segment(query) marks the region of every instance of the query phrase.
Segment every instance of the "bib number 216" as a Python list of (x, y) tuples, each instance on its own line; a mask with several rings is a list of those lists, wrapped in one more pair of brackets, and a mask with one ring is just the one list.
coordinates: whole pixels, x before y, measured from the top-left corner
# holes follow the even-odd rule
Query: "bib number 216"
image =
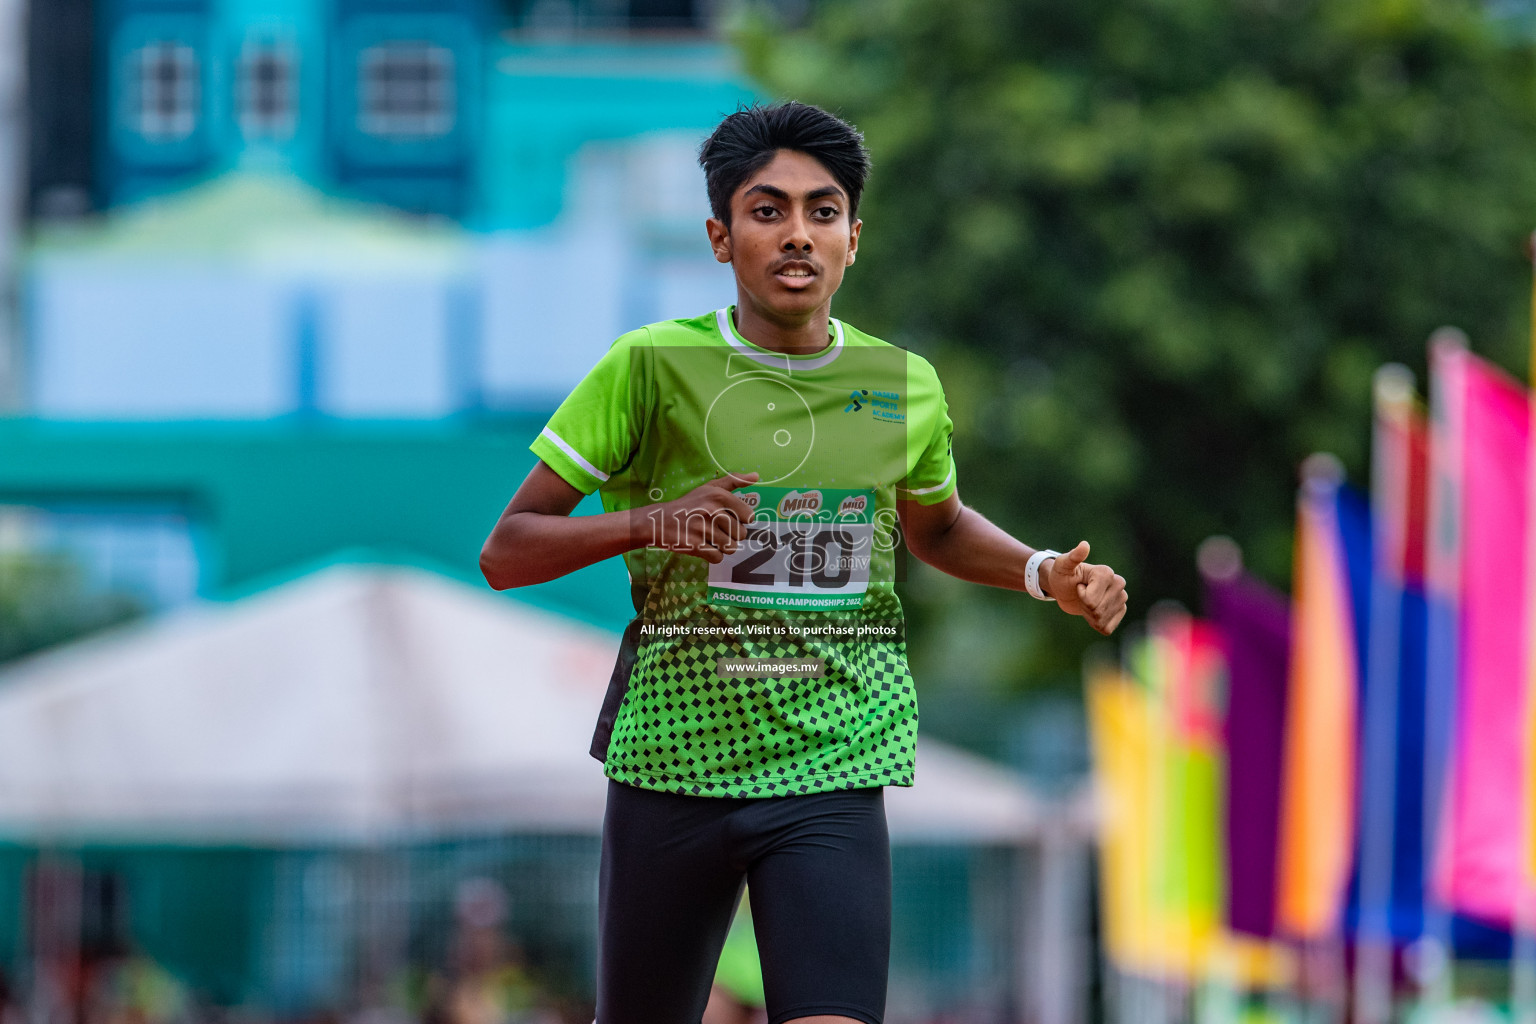
[[(868, 501), (842, 500), (827, 510), (822, 492), (789, 492), (789, 502), (782, 498), (765, 513), (761, 506), (737, 550), (709, 569), (710, 599), (712, 603), (783, 609), (826, 610), (859, 607), (868, 588), (873, 531)], [(788, 505), (791, 515), (782, 518), (774, 513)], [(868, 492), (849, 492), (855, 500), (864, 497)], [(798, 497), (803, 511), (793, 512)], [(816, 515), (829, 510), (833, 515)]]

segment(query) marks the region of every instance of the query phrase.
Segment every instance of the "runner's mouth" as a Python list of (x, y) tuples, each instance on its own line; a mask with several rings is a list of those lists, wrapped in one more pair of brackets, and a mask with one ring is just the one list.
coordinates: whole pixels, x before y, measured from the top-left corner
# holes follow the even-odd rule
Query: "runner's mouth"
[(792, 288), (803, 288), (812, 283), (818, 275), (818, 271), (814, 265), (806, 261), (795, 260), (784, 263), (775, 270), (774, 277), (786, 286)]

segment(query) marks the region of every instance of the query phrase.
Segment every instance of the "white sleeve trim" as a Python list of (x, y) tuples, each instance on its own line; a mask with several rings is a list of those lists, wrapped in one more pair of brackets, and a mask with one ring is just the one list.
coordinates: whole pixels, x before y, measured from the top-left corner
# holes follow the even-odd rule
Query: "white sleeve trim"
[(901, 493), (913, 495), (922, 495), (941, 491), (949, 485), (954, 475), (954, 468), (952, 464), (944, 480), (939, 484), (924, 488), (913, 489), (897, 488)]
[(605, 483), (609, 478), (609, 474), (599, 470), (580, 454), (569, 444), (552, 431), (548, 426), (541, 431), (541, 436), (548, 438), (551, 442), (578, 464), (583, 469), (600, 481)]

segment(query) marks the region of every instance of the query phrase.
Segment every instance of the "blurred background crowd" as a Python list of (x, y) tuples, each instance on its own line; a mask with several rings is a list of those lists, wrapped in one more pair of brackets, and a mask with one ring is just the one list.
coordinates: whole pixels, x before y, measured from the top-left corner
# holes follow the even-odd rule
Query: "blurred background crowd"
[[(946, 384), (964, 499), (1029, 543), (1063, 548), (1083, 537), (1130, 581), (1134, 621), (1113, 645), (1025, 596), (970, 587), (911, 563), (903, 588), (925, 732), (916, 789), (890, 795), (897, 898), (892, 1023), (1536, 1020), (1536, 924), (1531, 695), (1536, 543), (1530, 507), (1531, 232), (1536, 229), (1536, 6), (1521, 0), (760, 0), (0, 0), (0, 1024), (539, 1024), (590, 1020), (601, 769), (584, 754), (629, 598), (617, 561), (505, 597), (488, 593), (474, 569), (481, 541), (533, 460), (526, 447), (556, 403), (620, 332), (732, 302), (732, 276), (709, 253), (697, 143), (737, 104), (791, 97), (835, 109), (863, 129), (874, 159), (860, 253), (834, 314), (932, 359)], [(761, 995), (748, 928), (729, 943), (709, 1024), (752, 1020)]]

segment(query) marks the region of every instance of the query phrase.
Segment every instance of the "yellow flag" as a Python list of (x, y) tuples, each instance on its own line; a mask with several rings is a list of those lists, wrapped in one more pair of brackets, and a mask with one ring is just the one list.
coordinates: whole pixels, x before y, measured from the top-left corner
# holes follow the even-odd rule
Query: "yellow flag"
[(1086, 686), (1095, 779), (1100, 807), (1101, 896), (1106, 950), (1119, 969), (1145, 977), (1194, 981), (1210, 978), (1246, 986), (1281, 986), (1294, 976), (1293, 956), (1284, 946), (1232, 934), (1208, 916), (1169, 906), (1158, 892), (1163, 865), (1157, 864), (1159, 851), (1170, 848), (1163, 833), (1173, 826), (1169, 814), (1177, 795), (1168, 793), (1167, 761), (1172, 748), (1168, 717), (1158, 695), (1112, 668), (1092, 672)]

